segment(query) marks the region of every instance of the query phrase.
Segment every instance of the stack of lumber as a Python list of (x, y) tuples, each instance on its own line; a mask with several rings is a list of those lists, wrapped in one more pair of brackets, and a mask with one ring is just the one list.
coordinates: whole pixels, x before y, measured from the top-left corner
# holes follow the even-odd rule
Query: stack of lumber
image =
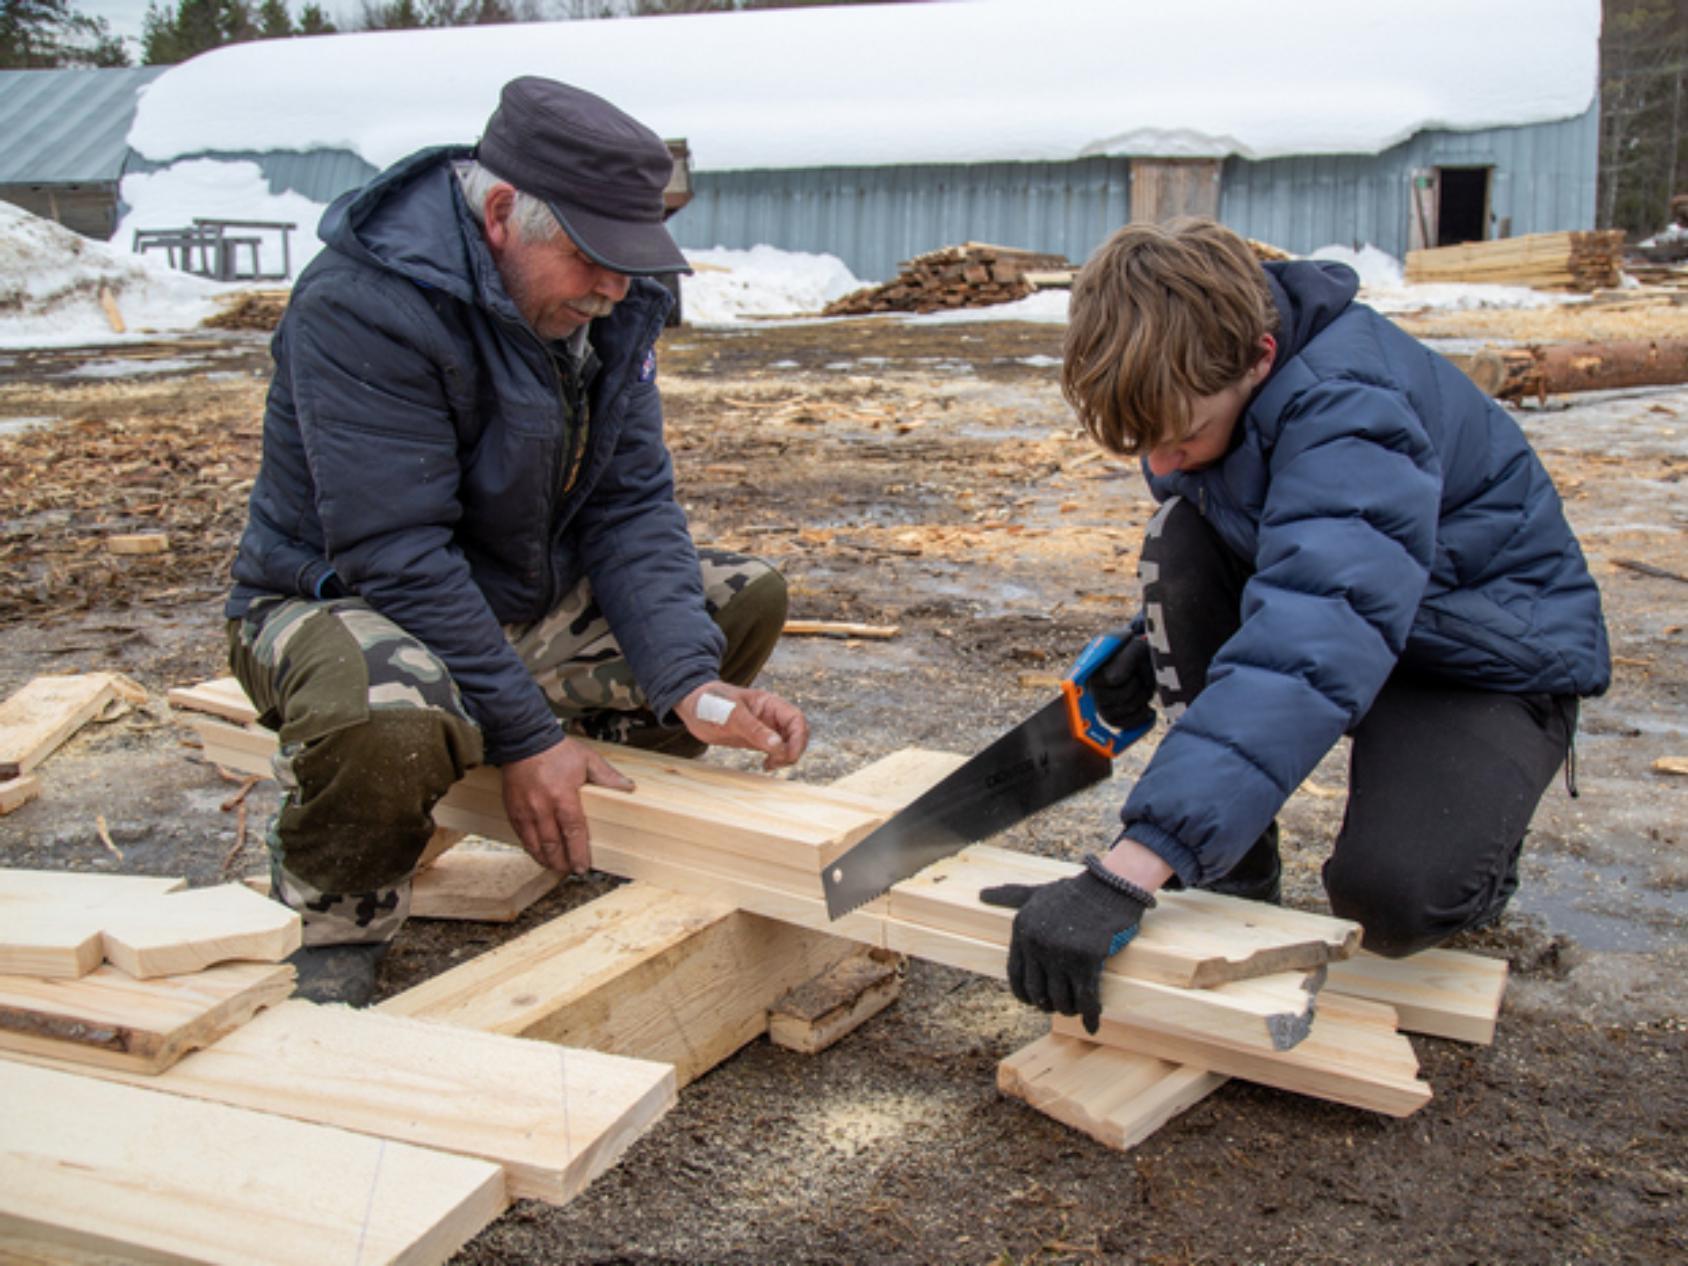
[[(638, 784), (632, 793), (585, 787), (582, 800), (592, 829), (594, 865), (612, 874), (725, 901), (753, 914), (1001, 978), (1004, 974), (1013, 912), (978, 902), (978, 887), (997, 882), (1039, 882), (1073, 872), (1075, 865), (975, 846), (834, 922), (827, 916), (821, 872), (897, 807), (845, 787), (817, 787), (617, 747), (602, 753)], [(1157, 933), (1145, 933), (1111, 962), (1103, 981), (1104, 1014), (1150, 1015), (1180, 1031), (1220, 1033), (1249, 1048), (1286, 1050), (1307, 1034), (1322, 964), (1350, 955), (1357, 944), (1356, 924), (1300, 915), (1288, 925), (1261, 920), (1247, 903), (1226, 903), (1207, 894), (1178, 894), (1168, 899)], [(239, 713), (227, 681), (170, 694), (199, 733), (208, 758), (232, 769), (265, 774), (276, 743), (272, 732), (223, 720)], [(484, 767), (465, 776), (434, 808), (436, 824), (511, 843), (518, 838), (504, 816), (499, 771)], [(222, 718), (192, 709), (197, 699), (220, 711)]]
[(1620, 229), (1538, 234), (1408, 252), (1404, 279), (1411, 284), (1448, 283), (1491, 283), (1547, 289), (1589, 291), (1616, 286), (1620, 281), (1624, 235)]
[[(675, 1101), (675, 1073), (670, 1065), (293, 1000), (294, 969), (271, 959), (299, 945), (297, 915), (238, 886), (183, 893), (178, 879), (0, 870), (0, 951), (12, 952), (20, 928), (29, 937), (25, 962), (14, 954), (0, 980), (0, 1243), (31, 1261), (442, 1262), (518, 1197), (565, 1203), (605, 1168)], [(73, 954), (44, 952), (45, 932), (62, 925), (68, 945), (87, 924), (141, 943), (137, 967), (173, 973), (140, 977), (112, 963), (81, 972)], [(199, 893), (217, 896), (209, 909), (193, 902)], [(277, 917), (289, 922), (286, 938), (274, 935)]]
[(36, 677), (0, 704), (0, 816), (12, 811), (40, 795), (40, 781), (31, 772), (83, 725), (103, 715), (116, 703), (144, 704), (147, 692), (127, 678), (115, 673), (92, 673), (88, 674)]
[(901, 264), (898, 277), (886, 284), (863, 288), (835, 300), (824, 309), (823, 316), (846, 316), (898, 311), (927, 312), (943, 309), (991, 306), (1023, 298), (1036, 288), (1025, 274), (1070, 271), (1071, 265), (1063, 256), (974, 242), (923, 253)]

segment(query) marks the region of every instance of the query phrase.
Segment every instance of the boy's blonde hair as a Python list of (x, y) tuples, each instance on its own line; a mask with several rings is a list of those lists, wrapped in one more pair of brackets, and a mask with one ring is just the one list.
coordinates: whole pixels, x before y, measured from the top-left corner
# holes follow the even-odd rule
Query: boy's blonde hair
[(1132, 224), (1117, 231), (1090, 258), (1074, 280), (1063, 357), (1062, 391), (1089, 433), (1108, 451), (1130, 456), (1185, 437), (1192, 398), (1214, 394), (1240, 381), (1261, 358), (1260, 338), (1277, 332), (1278, 317), (1260, 264), (1243, 238), (1208, 218), (1183, 218), (1162, 225)]

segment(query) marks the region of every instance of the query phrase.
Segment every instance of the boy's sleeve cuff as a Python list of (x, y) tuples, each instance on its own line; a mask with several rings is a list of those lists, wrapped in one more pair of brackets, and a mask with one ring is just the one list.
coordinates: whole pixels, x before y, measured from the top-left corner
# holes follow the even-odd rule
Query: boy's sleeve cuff
[(1196, 854), (1173, 836), (1148, 821), (1139, 820), (1127, 823), (1115, 842), (1128, 838), (1153, 852), (1169, 865), (1187, 887), (1195, 887), (1203, 870)]

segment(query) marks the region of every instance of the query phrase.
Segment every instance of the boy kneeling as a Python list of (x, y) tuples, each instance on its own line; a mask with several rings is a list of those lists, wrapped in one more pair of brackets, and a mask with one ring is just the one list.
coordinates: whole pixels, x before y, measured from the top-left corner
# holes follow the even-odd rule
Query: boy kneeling
[(1140, 457), (1158, 508), (1139, 561), (1144, 606), (1120, 652), (1098, 673), (1097, 700), (1116, 724), (1158, 699), (1172, 725), (1123, 807), (1121, 837), (1074, 879), (986, 892), (985, 899), (1016, 907), (1009, 978), (1021, 1001), (1097, 1023), (1100, 965), (1133, 935), (1157, 888), (1193, 886), (1275, 901), (1280, 873), (1275, 814), (1340, 737), (1351, 737), (1349, 803), (1322, 877), (1334, 912), (1363, 924), (1367, 949), (1405, 956), (1498, 917), (1514, 890), (1526, 826), (1573, 743), (1579, 697), (1603, 693), (1611, 670), (1599, 595), (1548, 475), (1517, 424), (1448, 362), (1354, 299), (1358, 279), (1342, 264), (1299, 261), (1261, 265), (1241, 238), (1210, 220), (1121, 228), (1087, 263), (1073, 285), (1062, 388), (1090, 434), (1109, 452)]

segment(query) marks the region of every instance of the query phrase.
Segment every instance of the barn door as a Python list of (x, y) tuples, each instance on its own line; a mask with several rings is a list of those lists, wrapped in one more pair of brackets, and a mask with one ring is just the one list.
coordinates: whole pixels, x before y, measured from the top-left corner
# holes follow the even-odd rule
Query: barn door
[(1221, 164), (1219, 160), (1133, 159), (1131, 165), (1131, 221), (1137, 223), (1161, 223), (1179, 216), (1202, 216), (1218, 218)]

